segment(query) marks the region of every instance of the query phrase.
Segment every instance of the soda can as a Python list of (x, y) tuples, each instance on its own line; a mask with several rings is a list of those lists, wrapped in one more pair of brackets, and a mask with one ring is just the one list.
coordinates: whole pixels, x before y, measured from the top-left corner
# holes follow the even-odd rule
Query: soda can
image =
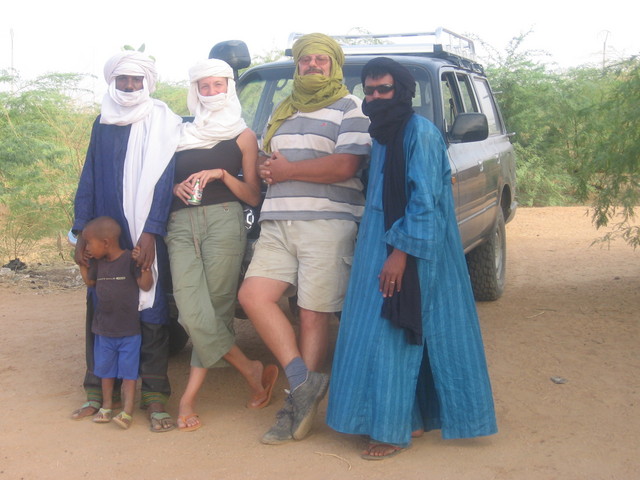
[(188, 198), (188, 203), (192, 205), (199, 205), (201, 204), (202, 194), (202, 189), (200, 186), (200, 182), (197, 178), (195, 184), (193, 188), (193, 193), (189, 199)]

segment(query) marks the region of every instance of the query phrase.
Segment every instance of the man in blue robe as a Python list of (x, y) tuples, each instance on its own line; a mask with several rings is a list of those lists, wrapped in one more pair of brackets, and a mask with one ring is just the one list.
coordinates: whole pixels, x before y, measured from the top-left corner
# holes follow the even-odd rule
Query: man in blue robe
[[(166, 235), (166, 225), (171, 203), (174, 172), (172, 158), (178, 142), (181, 119), (163, 103), (149, 97), (155, 88), (157, 74), (153, 61), (141, 52), (126, 51), (114, 56), (106, 63), (104, 71), (109, 88), (103, 100), (101, 114), (94, 123), (91, 139), (76, 195), (74, 208), (75, 218), (73, 229), (78, 236), (75, 257), (77, 263), (86, 263), (84, 242), (79, 234), (88, 222), (99, 215), (113, 217), (120, 225), (122, 232), (120, 239), (121, 247), (131, 249), (136, 245), (141, 246), (140, 267), (145, 270), (151, 270), (154, 276), (154, 286), (150, 292), (140, 292), (139, 308), (142, 331), (140, 370), (142, 385), (142, 407), (148, 409), (151, 431), (162, 432), (176, 428), (173, 420), (165, 410), (165, 405), (171, 392), (167, 374), (169, 346), (167, 304), (159, 270), (168, 269), (168, 259), (162, 237)], [(93, 373), (93, 339), (91, 325), (96, 298), (94, 289), (89, 287), (87, 297), (86, 361), (87, 367), (84, 383), (88, 401), (72, 413), (72, 418), (78, 419), (95, 414), (102, 403), (101, 382)]]
[(462, 438), (493, 434), (497, 431), (493, 400), (476, 309), (455, 215), (448, 155), (441, 134), (431, 122), (413, 113), (411, 100), (415, 94), (415, 81), (407, 69), (391, 59), (377, 58), (365, 65), (362, 74), (365, 97), (362, 111), (371, 118), (370, 131), (373, 141), (366, 206), (359, 232), (353, 266), (341, 319), (331, 377), (327, 424), (339, 432), (367, 436), (370, 442), (361, 455), (366, 460), (380, 460), (397, 454), (410, 446), (412, 438), (432, 429), (441, 429), (444, 438)]

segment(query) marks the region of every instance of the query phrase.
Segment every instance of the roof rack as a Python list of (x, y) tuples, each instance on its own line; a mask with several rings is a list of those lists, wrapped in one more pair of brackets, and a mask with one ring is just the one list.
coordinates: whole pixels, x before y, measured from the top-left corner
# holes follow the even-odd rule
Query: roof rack
[[(440, 27), (432, 32), (385, 34), (372, 34), (340, 35), (332, 36), (342, 47), (345, 54), (352, 55), (417, 54), (438, 54), (447, 53), (475, 62), (476, 58), (474, 42), (469, 38), (444, 28)], [(289, 37), (288, 46), (284, 54), (291, 56), (292, 52), (291, 48), (294, 42), (305, 34), (299, 33), (292, 33)]]

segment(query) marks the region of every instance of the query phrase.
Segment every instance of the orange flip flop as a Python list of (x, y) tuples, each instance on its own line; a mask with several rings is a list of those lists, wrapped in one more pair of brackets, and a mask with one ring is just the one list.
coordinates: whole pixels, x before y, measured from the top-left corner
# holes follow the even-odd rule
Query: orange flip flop
[[(185, 416), (179, 416), (178, 419), (186, 426), (182, 427), (178, 426), (179, 431), (187, 432), (194, 431), (200, 428), (202, 425), (197, 414), (193, 413)], [(187, 425), (187, 421), (192, 418), (196, 418), (199, 422), (196, 424), (191, 426)]]
[(246, 407), (252, 409), (261, 409), (269, 405), (272, 396), (273, 390), (279, 374), (279, 368), (275, 365), (271, 364), (264, 367), (261, 381), (262, 385), (265, 390), (266, 395), (260, 403), (256, 405), (252, 405), (250, 402), (257, 399), (253, 396), (247, 404)]

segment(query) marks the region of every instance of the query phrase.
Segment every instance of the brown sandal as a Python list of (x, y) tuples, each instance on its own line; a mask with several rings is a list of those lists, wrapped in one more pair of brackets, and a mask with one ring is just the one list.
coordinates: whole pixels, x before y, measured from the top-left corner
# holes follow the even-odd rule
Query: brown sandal
[[(279, 368), (275, 365), (271, 364), (264, 367), (261, 382), (265, 392), (263, 399), (252, 397), (248, 403), (247, 401), (246, 407), (252, 409), (261, 409), (269, 405), (272, 396), (273, 390), (279, 375)], [(251, 405), (254, 400), (262, 400), (257, 405)]]
[[(381, 460), (393, 457), (406, 450), (410, 448), (411, 444), (406, 447), (401, 447), (394, 445), (385, 443), (371, 442), (368, 446), (366, 451), (360, 454), (362, 459), (369, 460)], [(390, 450), (388, 453), (381, 455), (372, 455), (373, 450), (378, 449), (384, 449), (382, 448)]]

